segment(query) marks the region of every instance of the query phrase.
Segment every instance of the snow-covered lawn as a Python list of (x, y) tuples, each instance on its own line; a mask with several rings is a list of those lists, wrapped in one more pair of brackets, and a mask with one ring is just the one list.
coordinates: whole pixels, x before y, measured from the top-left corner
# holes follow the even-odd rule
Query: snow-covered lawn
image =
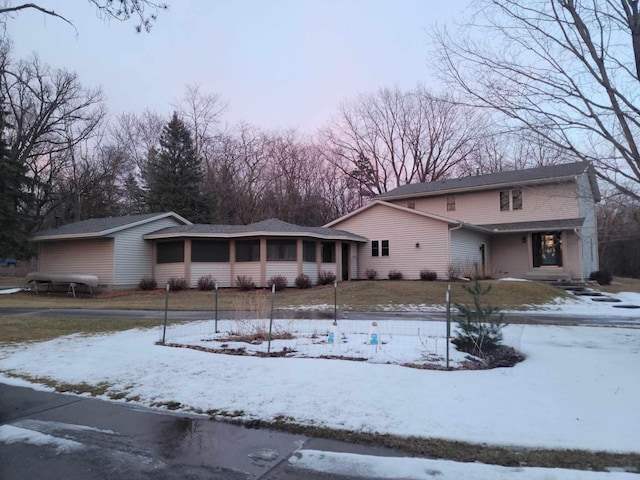
[(98, 384), (105, 381), (113, 392), (125, 392), (143, 404), (178, 402), (186, 409), (213, 410), (234, 412), (244, 418), (270, 420), (282, 417), (304, 424), (362, 431), (441, 438), (499, 445), (514, 445), (526, 447), (573, 448), (640, 453), (640, 384), (638, 374), (640, 354), (640, 330), (628, 328), (536, 326), (507, 326), (506, 335), (513, 328), (519, 328), (520, 350), (529, 357), (516, 367), (481, 371), (440, 371), (420, 370), (394, 365), (336, 360), (300, 358), (262, 358), (226, 355), (155, 345), (159, 335), (158, 330), (134, 330), (106, 335), (88, 336), (73, 335), (45, 342), (5, 347), (0, 354), (0, 371), (35, 377), (48, 377), (61, 382)]

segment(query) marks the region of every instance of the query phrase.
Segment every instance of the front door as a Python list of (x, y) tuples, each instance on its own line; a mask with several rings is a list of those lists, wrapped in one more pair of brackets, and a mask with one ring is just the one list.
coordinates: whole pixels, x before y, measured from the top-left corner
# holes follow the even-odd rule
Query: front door
[(533, 258), (533, 267), (555, 266), (560, 267), (562, 266), (562, 249), (561, 232), (540, 232), (532, 234)]

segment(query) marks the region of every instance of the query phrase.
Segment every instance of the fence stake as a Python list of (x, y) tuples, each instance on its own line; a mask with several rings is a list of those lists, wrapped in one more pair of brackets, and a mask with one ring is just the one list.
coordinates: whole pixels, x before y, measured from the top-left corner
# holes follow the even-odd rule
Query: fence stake
[(215, 286), (215, 316), (214, 333), (218, 334), (218, 326), (217, 328), (218, 322), (218, 285), (216, 281)]
[(169, 294), (170, 286), (168, 282), (166, 285), (166, 296), (165, 303), (164, 320), (163, 333), (162, 340), (162, 344), (165, 344), (166, 332), (167, 322), (168, 302), (169, 298)]
[(274, 308), (275, 286), (275, 282), (272, 286), (271, 304), (270, 319), (269, 327), (268, 344), (268, 353), (270, 353), (271, 342), (272, 336), (273, 314)]
[(450, 332), (451, 326), (450, 303), (450, 282), (447, 287), (446, 298), (446, 319), (447, 323), (446, 332), (446, 367), (449, 368), (450, 360), (449, 351), (450, 345)]
[(334, 325), (337, 325), (337, 282), (338, 281), (334, 282)]

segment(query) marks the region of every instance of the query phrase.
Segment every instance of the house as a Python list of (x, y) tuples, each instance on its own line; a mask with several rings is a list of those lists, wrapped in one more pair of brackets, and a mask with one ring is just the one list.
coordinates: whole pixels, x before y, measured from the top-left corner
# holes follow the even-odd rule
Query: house
[(369, 204), (324, 226), (344, 230), (368, 239), (366, 244), (359, 244), (357, 254), (358, 278), (365, 278), (366, 270), (375, 270), (381, 278), (391, 270), (401, 271), (406, 279), (417, 279), (422, 268), (435, 271), (440, 279), (460, 275), (470, 276), (477, 270), (480, 274), (497, 278), (512, 277), (535, 279), (583, 279), (598, 268), (598, 244), (595, 211), (595, 204), (601, 200), (593, 166), (579, 162), (535, 168), (405, 185), (378, 196)]
[(329, 271), (335, 274), (338, 280), (357, 278), (357, 245), (368, 240), (352, 233), (321, 227), (303, 227), (272, 219), (248, 225), (208, 225), (194, 224), (174, 213), (163, 213), (87, 220), (36, 233), (31, 240), (39, 243), (38, 269), (40, 273), (69, 272), (96, 275), (102, 288), (134, 288), (144, 276), (151, 276), (160, 284), (165, 284), (170, 277), (185, 278), (190, 287), (195, 287), (200, 277), (211, 275), (221, 287), (235, 286), (237, 276), (250, 277), (258, 287), (264, 287), (272, 276), (281, 275), (287, 278), (289, 285), (293, 285), (298, 274), (307, 274), (313, 283), (317, 283), (320, 272)]
[(36, 233), (31, 240), (38, 243), (38, 271), (44, 273), (56, 273), (65, 272), (98, 276), (98, 285), (103, 288), (130, 288), (138, 285), (141, 278), (152, 274), (152, 242), (145, 242), (142, 238), (145, 234), (165, 228), (180, 225), (188, 225), (192, 223), (173, 212), (157, 214), (148, 214), (92, 219), (74, 223)]

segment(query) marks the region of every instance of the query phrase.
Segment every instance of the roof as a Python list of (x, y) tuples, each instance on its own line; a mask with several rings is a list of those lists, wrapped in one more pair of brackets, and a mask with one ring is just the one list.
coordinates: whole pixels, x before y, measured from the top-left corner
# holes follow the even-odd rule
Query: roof
[(496, 233), (506, 233), (540, 231), (563, 230), (578, 228), (582, 226), (584, 222), (585, 218), (573, 218), (571, 219), (567, 219), (540, 221), (520, 222), (497, 224), (478, 225), (478, 226)]
[(91, 219), (86, 220), (69, 224), (59, 227), (36, 232), (30, 240), (37, 241), (61, 239), (103, 237), (123, 230), (165, 218), (171, 217), (182, 223), (188, 224), (192, 223), (179, 215), (172, 212), (166, 212), (164, 213), (155, 213)]
[(387, 207), (435, 220), (442, 221), (452, 225), (460, 225), (463, 223), (454, 219), (413, 209), (408, 208), (381, 200), (374, 200), (366, 205), (341, 217), (326, 224), (325, 227), (330, 227), (341, 222), (366, 210), (378, 205)]
[(187, 237), (218, 238), (230, 238), (262, 236), (310, 237), (331, 240), (349, 240), (359, 242), (366, 242), (365, 238), (348, 232), (330, 228), (320, 227), (308, 227), (292, 224), (276, 219), (270, 219), (247, 225), (223, 225), (195, 224), (170, 227), (144, 235), (144, 239), (157, 239)]
[(583, 162), (575, 162), (563, 164), (545, 166), (528, 169), (500, 172), (482, 175), (465, 177), (404, 185), (379, 195), (374, 198), (385, 200), (425, 196), (469, 190), (482, 190), (499, 186), (531, 184), (568, 179), (587, 172), (595, 200), (600, 202), (600, 194), (595, 176), (595, 172), (591, 164)]

